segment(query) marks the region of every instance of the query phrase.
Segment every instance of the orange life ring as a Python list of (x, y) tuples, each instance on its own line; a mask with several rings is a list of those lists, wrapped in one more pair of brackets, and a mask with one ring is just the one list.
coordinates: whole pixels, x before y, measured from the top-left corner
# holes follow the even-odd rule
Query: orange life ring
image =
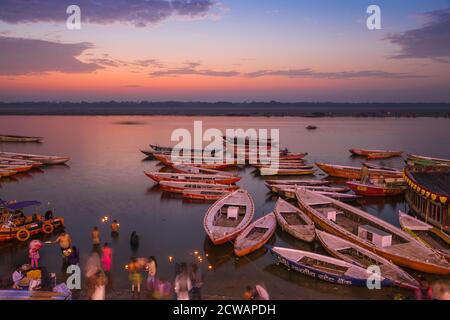
[[(16, 236), (17, 240), (18, 240), (22, 242), (27, 241), (30, 237), (30, 232), (26, 229), (22, 228), (17, 231)], [(22, 237), (22, 233), (25, 233), (24, 237), (23, 235)]]
[(46, 234), (51, 234), (54, 230), (54, 226), (49, 222), (45, 222), (42, 226), (42, 231)]

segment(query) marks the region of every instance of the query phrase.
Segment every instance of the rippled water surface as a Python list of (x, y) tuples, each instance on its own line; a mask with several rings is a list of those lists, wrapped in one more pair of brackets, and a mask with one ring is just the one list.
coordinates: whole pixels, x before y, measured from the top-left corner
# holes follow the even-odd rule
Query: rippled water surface
[[(158, 170), (162, 167), (157, 162), (147, 160), (139, 151), (151, 143), (171, 145), (170, 137), (173, 130), (179, 128), (193, 129), (193, 120), (203, 120), (203, 128), (280, 128), (281, 144), (295, 152), (308, 152), (308, 162), (325, 161), (338, 164), (360, 165), (361, 159), (350, 157), (348, 149), (354, 147), (400, 149), (408, 152), (446, 158), (450, 158), (448, 139), (450, 135), (450, 120), (429, 118), (395, 119), (322, 118), (318, 119), (296, 118), (203, 117), (117, 117), (1, 116), (0, 121), (0, 133), (32, 135), (45, 137), (43, 144), (0, 144), (0, 150), (41, 154), (69, 155), (72, 159), (67, 166), (54, 166), (19, 176), (13, 179), (0, 181), (0, 197), (9, 200), (38, 200), (51, 207), (66, 220), (67, 229), (80, 249), (83, 262), (92, 250), (90, 232), (93, 226), (100, 226), (102, 242), (110, 242), (114, 248), (113, 283), (115, 289), (128, 289), (128, 281), (124, 266), (132, 256), (154, 256), (158, 257), (160, 277), (173, 279), (174, 263), (170, 263), (168, 257), (173, 256), (175, 261), (194, 261), (193, 251), (198, 250), (204, 258), (202, 265), (206, 275), (204, 293), (211, 297), (229, 297), (240, 298), (247, 284), (265, 283), (273, 298), (344, 299), (363, 298), (367, 299), (390, 298), (399, 290), (391, 289), (376, 290), (339, 286), (317, 281), (275, 264), (270, 254), (262, 250), (240, 259), (234, 258), (231, 245), (215, 247), (209, 242), (203, 229), (203, 216), (210, 204), (184, 201), (178, 197), (163, 193), (143, 174), (143, 170)], [(262, 178), (256, 175), (252, 167), (245, 167), (238, 172), (243, 178), (238, 184), (249, 191), (254, 198), (257, 217), (272, 211), (275, 199), (265, 187)], [(389, 199), (363, 199), (354, 204), (375, 215), (398, 226), (397, 210), (407, 208), (402, 196)], [(0, 275), (8, 277), (16, 264), (28, 261), (26, 247), (15, 244), (2, 244), (0, 251)], [(59, 251), (55, 245), (47, 245), (42, 249), (41, 262), (51, 271), (62, 275), (62, 265)], [(323, 252), (319, 243), (308, 244), (303, 243), (278, 230), (272, 244)], [(120, 238), (111, 239), (108, 225), (101, 222), (101, 218), (106, 215), (121, 222)], [(141, 236), (141, 242), (137, 251), (133, 253), (129, 245), (129, 236), (134, 229)], [(403, 163), (401, 157), (384, 161), (385, 165), (401, 167)], [(305, 130), (307, 124), (316, 124), (319, 128), (313, 131)], [(213, 271), (206, 270), (208, 265), (212, 265)]]

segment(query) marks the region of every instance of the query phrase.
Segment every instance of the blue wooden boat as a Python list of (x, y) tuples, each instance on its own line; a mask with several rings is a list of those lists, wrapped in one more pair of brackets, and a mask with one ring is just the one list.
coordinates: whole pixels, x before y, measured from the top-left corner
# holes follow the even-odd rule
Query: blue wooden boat
[[(282, 264), (290, 269), (313, 278), (336, 284), (359, 286), (365, 286), (373, 281), (370, 277), (373, 277), (373, 273), (361, 267), (342, 260), (306, 251), (287, 248), (267, 246), (272, 255)], [(381, 287), (392, 285), (391, 280), (379, 278)]]

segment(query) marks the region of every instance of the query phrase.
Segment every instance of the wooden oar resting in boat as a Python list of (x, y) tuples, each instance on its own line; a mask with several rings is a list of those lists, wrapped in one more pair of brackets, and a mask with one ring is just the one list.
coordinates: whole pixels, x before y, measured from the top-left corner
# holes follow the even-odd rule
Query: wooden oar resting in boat
[(347, 181), (346, 183), (352, 191), (359, 195), (366, 196), (394, 196), (399, 195), (404, 193), (406, 189), (406, 186), (401, 186), (385, 184), (382, 185), (378, 184), (362, 183), (354, 181)]
[(304, 213), (298, 208), (283, 199), (279, 198), (275, 206), (274, 213), (277, 221), (283, 231), (285, 231), (292, 236), (303, 241), (310, 242), (314, 241), (315, 235), (315, 227), (313, 221)]
[(365, 248), (401, 266), (428, 273), (439, 274), (445, 275), (450, 274), (450, 264), (433, 250), (427, 247), (409, 234), (394, 226), (364, 211), (329, 197), (304, 189), (298, 188), (296, 194), (299, 206), (314, 222), (317, 227), (328, 232)]
[(70, 159), (69, 157), (51, 156), (40, 155), (28, 154), (19, 153), (5, 152), (0, 152), (0, 157), (6, 157), (14, 159), (25, 160), (34, 161), (39, 162), (45, 165), (50, 165), (63, 164), (69, 161)]
[(41, 137), (31, 137), (27, 136), (9, 135), (0, 135), (0, 142), (40, 142), (44, 139)]
[(367, 168), (381, 170), (394, 171), (400, 171), (400, 170), (395, 168), (379, 165), (369, 162), (363, 162), (363, 165), (367, 167)]
[[(330, 176), (349, 179), (360, 180), (362, 175), (361, 168), (357, 167), (336, 165), (323, 163), (315, 163), (319, 168)], [(402, 178), (402, 172), (400, 171), (385, 170), (373, 169), (368, 169), (369, 176), (372, 178), (380, 178), (381, 176), (387, 178)]]
[(381, 150), (360, 149), (352, 149), (348, 150), (354, 155), (366, 157), (369, 159), (382, 159), (400, 156), (404, 152), (402, 151)]
[(182, 190), (182, 197), (188, 199), (214, 201), (218, 200), (231, 193), (231, 191), (226, 190), (204, 189), (184, 189), (186, 190)]
[(418, 282), (406, 272), (388, 260), (372, 252), (353, 243), (343, 239), (322, 231), (316, 230), (316, 234), (323, 247), (333, 256), (337, 258), (357, 265), (363, 268), (367, 268), (374, 265), (378, 266), (381, 272), (380, 277), (381, 275), (380, 281), (386, 285), (396, 285), (402, 287), (413, 289), (418, 287)]
[(307, 179), (301, 180), (297, 179), (295, 180), (278, 179), (274, 180), (265, 180), (266, 183), (271, 184), (291, 185), (306, 186), (319, 186), (326, 185), (330, 184), (330, 181), (322, 180), (305, 180)]
[(450, 262), (450, 236), (444, 232), (433, 226), (427, 223), (409, 215), (400, 210), (399, 211), (399, 220), (401, 227), (415, 237), (416, 237), (426, 244), (434, 249), (444, 256), (447, 261)]
[(204, 228), (209, 238), (215, 245), (219, 245), (235, 239), (252, 221), (254, 214), (254, 205), (253, 200), (247, 190), (239, 189), (219, 200), (212, 205), (205, 214), (204, 221)]
[(217, 174), (186, 174), (174, 173), (152, 172), (144, 172), (144, 174), (156, 182), (167, 181), (192, 182), (208, 183), (227, 184), (233, 184), (239, 181), (240, 177), (216, 175)]
[(188, 182), (166, 181), (162, 181), (158, 184), (160, 184), (162, 190), (170, 192), (181, 193), (187, 189), (205, 189), (205, 190), (209, 189), (222, 190), (233, 191), (240, 188), (235, 185), (216, 184), (210, 183)]
[(279, 247), (268, 247), (271, 253), (279, 262), (290, 269), (313, 278), (337, 284), (360, 286), (367, 286), (367, 281), (372, 274), (368, 273), (366, 269), (351, 263), (338, 259), (306, 251), (292, 249)]
[(274, 213), (270, 213), (257, 220), (252, 223), (247, 227), (239, 234), (234, 243), (234, 253), (240, 257), (246, 255), (259, 249), (266, 244), (275, 232), (277, 223), (275, 217)]

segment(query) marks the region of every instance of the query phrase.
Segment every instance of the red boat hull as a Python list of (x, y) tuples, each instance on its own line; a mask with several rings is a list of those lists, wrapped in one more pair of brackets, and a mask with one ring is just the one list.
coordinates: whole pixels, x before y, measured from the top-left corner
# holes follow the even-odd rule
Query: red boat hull
[(356, 194), (364, 196), (372, 196), (376, 197), (383, 196), (394, 196), (398, 195), (403, 194), (405, 190), (402, 188), (396, 188), (379, 186), (375, 185), (363, 184), (352, 181), (348, 181), (347, 184), (351, 190), (355, 192)]

